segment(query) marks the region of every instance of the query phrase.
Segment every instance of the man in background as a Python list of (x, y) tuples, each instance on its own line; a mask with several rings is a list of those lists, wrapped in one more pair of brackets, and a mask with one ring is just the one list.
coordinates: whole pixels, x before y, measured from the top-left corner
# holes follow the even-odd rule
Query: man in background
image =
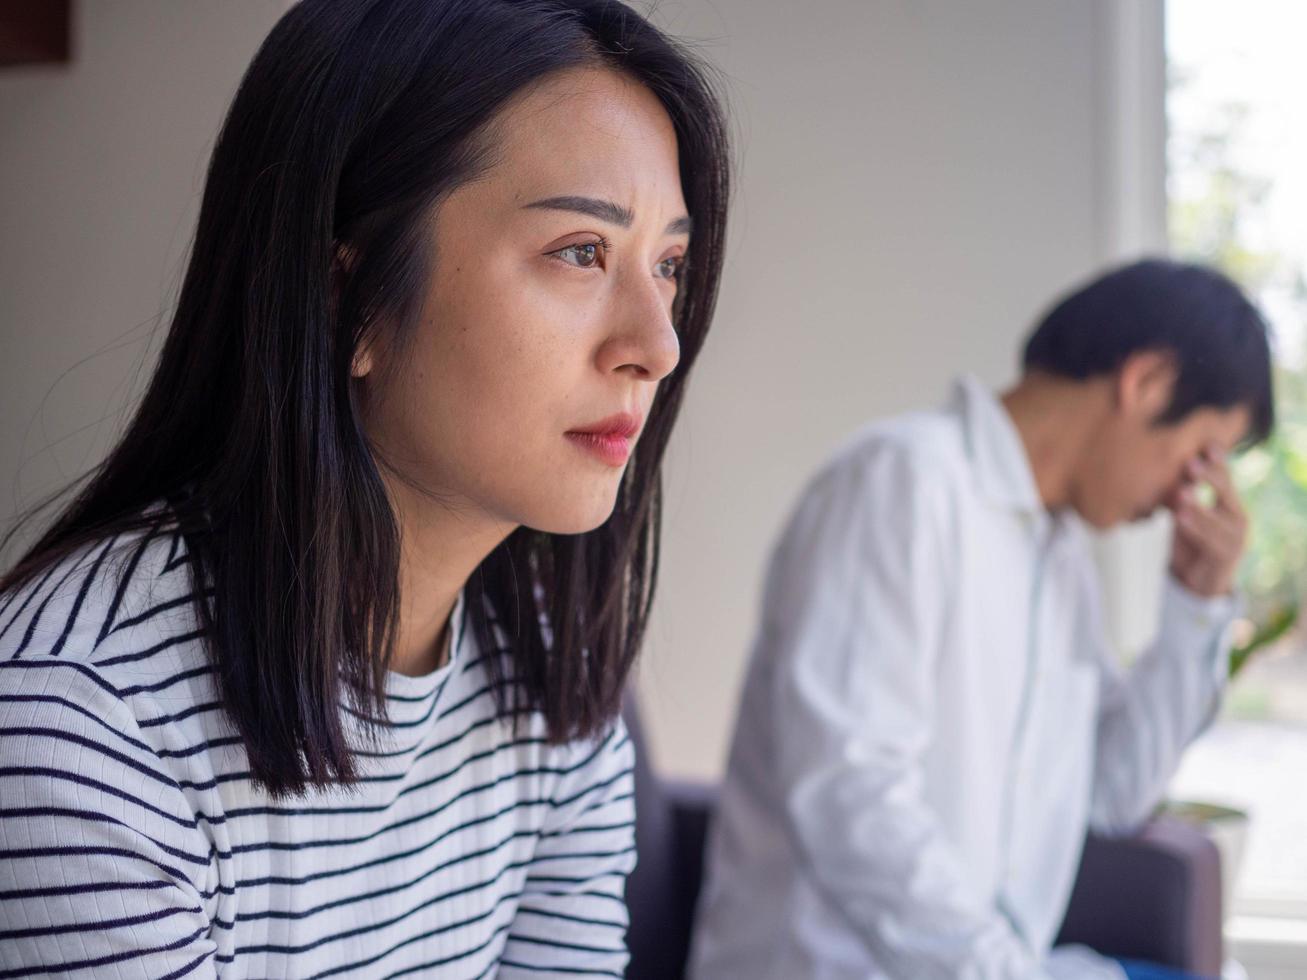
[[(1000, 397), (963, 377), (948, 407), (871, 425), (852, 440), (810, 483), (774, 552), (709, 857), (690, 964), (695, 980), (923, 980), (927, 978), (1116, 978), (1145, 968), (1108, 961), (1082, 949), (1050, 949), (1068, 902), (1086, 831), (1129, 834), (1155, 807), (1186, 746), (1214, 717), (1227, 673), (1234, 575), (1246, 538), (1246, 520), (1225, 461), (1236, 446), (1265, 439), (1273, 425), (1270, 361), (1265, 321), (1235, 285), (1213, 271), (1163, 260), (1120, 268), (1062, 299), (1028, 338), (1020, 381)], [(1085, 524), (1101, 530), (1144, 517), (1169, 508), (1175, 523), (1158, 637), (1126, 673), (1107, 645)]]

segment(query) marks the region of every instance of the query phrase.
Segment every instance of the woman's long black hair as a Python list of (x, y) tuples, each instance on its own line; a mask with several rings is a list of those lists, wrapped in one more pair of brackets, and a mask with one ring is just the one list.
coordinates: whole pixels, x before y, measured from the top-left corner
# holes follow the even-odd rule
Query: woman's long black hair
[(189, 548), (193, 583), (213, 585), (212, 603), (197, 601), (227, 712), (243, 738), (254, 777), (276, 796), (358, 777), (339, 708), (344, 703), (381, 718), (398, 608), (399, 530), (350, 388), (353, 352), (371, 329), (406, 329), (421, 297), (429, 261), (426, 218), (442, 197), (494, 162), (492, 116), (525, 87), (569, 66), (605, 65), (633, 76), (661, 99), (678, 137), (682, 186), (695, 229), (674, 312), (682, 352), (679, 368), (662, 383), (609, 521), (593, 532), (565, 537), (520, 528), (483, 562), (467, 585), (472, 622), (485, 645), (493, 642), (483, 608), (498, 610), (511, 647), (507, 658), (488, 657), (501, 714), (541, 711), (554, 741), (594, 735), (614, 718), (646, 624), (658, 566), (661, 460), (692, 366), (709, 326), (722, 262), (728, 189), (727, 139), (721, 109), (701, 66), (643, 18), (618, 0), (302, 0), (273, 28), (242, 81), (213, 153), (189, 264), (171, 327), (144, 399), (117, 446), (0, 585), (12, 589), (101, 536), (148, 526), (150, 504), (166, 499)]

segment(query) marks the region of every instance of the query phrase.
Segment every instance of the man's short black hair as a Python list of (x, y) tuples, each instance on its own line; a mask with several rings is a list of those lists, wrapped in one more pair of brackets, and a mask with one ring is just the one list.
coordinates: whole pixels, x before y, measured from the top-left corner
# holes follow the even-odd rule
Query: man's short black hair
[(1151, 258), (1118, 268), (1063, 297), (1034, 329), (1024, 348), (1023, 367), (1081, 380), (1114, 372), (1132, 353), (1151, 350), (1165, 351), (1174, 357), (1178, 373), (1171, 404), (1157, 421), (1161, 424), (1177, 423), (1199, 408), (1209, 407), (1224, 410), (1243, 404), (1252, 416), (1246, 442), (1256, 443), (1268, 438), (1274, 424), (1274, 414), (1268, 327), (1259, 310), (1229, 278), (1207, 267)]

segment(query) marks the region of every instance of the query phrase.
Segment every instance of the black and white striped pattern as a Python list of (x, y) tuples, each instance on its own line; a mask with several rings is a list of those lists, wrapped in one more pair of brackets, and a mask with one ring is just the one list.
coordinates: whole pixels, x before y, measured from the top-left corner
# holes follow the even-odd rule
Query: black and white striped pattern
[(538, 716), (514, 729), (497, 717), (483, 658), (472, 635), (457, 635), (450, 664), (426, 677), (390, 676), (390, 719), (378, 743), (365, 748), (363, 724), (353, 719), (364, 764), (361, 784), (274, 803), (249, 780), (246, 755), (219, 702), (197, 619), (184, 542), (164, 526), (154, 530), (96, 544), (0, 600), (0, 978), (58, 975), (106, 977), (528, 977), (621, 976), (626, 961), (624, 881), (634, 863), (632, 748), (620, 724), (599, 742), (549, 747)]

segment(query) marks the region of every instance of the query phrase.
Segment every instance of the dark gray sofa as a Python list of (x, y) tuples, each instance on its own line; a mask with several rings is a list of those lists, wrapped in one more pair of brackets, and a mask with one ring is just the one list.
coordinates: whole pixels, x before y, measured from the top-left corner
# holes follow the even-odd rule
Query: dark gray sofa
[[(1219, 976), (1222, 958), (1220, 861), (1215, 845), (1197, 829), (1174, 819), (1156, 819), (1134, 836), (1119, 840), (1090, 835), (1058, 943), (1080, 942), (1111, 956), (1143, 959), (1206, 976)], [(629, 980), (679, 980), (683, 976), (694, 907), (699, 891), (706, 834), (715, 803), (715, 786), (660, 779), (650, 765), (636, 711), (628, 704), (626, 719), (637, 749), (636, 784), (638, 866), (627, 886), (631, 919)]]

